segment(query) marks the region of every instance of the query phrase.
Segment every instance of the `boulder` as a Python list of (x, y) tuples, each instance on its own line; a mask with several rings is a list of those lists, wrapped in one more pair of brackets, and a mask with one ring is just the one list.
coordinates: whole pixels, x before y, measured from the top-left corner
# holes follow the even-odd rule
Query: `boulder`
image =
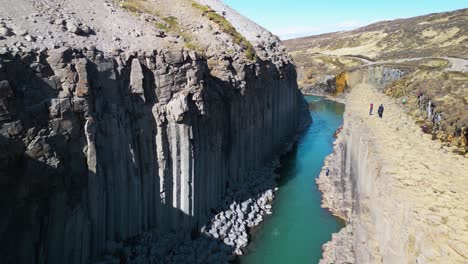
[(78, 23), (70, 21), (69, 20), (66, 24), (67, 28), (68, 31), (74, 34), (77, 34), (78, 35), (82, 33), (82, 30), (78, 24)]
[(7, 37), (12, 35), (12, 33), (10, 29), (6, 27), (0, 27), (0, 37)]

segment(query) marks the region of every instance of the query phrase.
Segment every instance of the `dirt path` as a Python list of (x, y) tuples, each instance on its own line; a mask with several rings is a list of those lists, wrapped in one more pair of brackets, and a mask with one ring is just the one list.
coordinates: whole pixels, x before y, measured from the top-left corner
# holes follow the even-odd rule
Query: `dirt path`
[(468, 72), (468, 60), (460, 58), (446, 57), (442, 58), (448, 60), (451, 66), (445, 70), (449, 71), (455, 71)]
[[(450, 149), (441, 146), (439, 142), (431, 140), (429, 135), (425, 135), (409, 116), (405, 114), (401, 106), (397, 105), (393, 100), (378, 92), (368, 85), (359, 85), (351, 91), (347, 100), (347, 110), (358, 123), (360, 119), (371, 131), (374, 150), (372, 154), (382, 161), (381, 173), (387, 182), (389, 190), (382, 191), (402, 206), (409, 215), (399, 216), (399, 212), (387, 212), (391, 218), (404, 219), (401, 223), (405, 224), (403, 237), (413, 239), (416, 246), (422, 248), (423, 259), (418, 259), (420, 263), (426, 263), (428, 254), (435, 261), (429, 263), (468, 263), (468, 159), (451, 153)], [(374, 103), (376, 113), (378, 105), (383, 104), (385, 108), (383, 119), (379, 119), (377, 115), (369, 116), (368, 107), (370, 102)]]
[(468, 72), (468, 60), (460, 58), (446, 57), (418, 57), (416, 58), (411, 58), (395, 60), (381, 61), (374, 62), (370, 62), (366, 65), (372, 65), (390, 63), (402, 63), (406, 62), (417, 61), (425, 59), (440, 59), (445, 60), (449, 62), (449, 64), (445, 69), (445, 71), (453, 71), (464, 72)]
[(440, 59), (448, 61), (449, 65), (444, 70), (447, 71), (468, 72), (468, 60), (462, 58), (446, 57), (423, 57), (409, 58), (394, 60), (376, 61), (372, 61), (361, 57), (350, 55), (342, 56), (326, 54), (320, 54), (316, 56), (321, 56), (325, 55), (337, 58), (344, 57), (361, 61), (364, 64), (360, 67), (375, 65), (387, 64), (392, 63), (402, 63), (406, 62), (417, 61), (427, 59)]

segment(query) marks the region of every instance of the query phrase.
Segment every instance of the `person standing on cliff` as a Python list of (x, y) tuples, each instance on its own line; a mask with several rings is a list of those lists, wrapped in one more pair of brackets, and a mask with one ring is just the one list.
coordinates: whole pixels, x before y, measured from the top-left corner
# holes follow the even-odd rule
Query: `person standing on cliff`
[(372, 115), (373, 109), (373, 103), (370, 103), (370, 108), (369, 115)]
[(378, 114), (381, 119), (383, 116), (384, 109), (383, 104), (381, 104), (378, 109)]

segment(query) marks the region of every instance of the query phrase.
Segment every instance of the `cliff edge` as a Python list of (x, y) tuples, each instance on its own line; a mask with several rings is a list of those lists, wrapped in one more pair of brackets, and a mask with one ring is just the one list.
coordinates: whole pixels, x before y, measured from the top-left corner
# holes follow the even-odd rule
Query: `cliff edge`
[[(430, 136), (423, 134), (420, 129), (402, 109), (400, 105), (378, 91), (375, 86), (365, 82), (355, 86), (348, 96), (343, 129), (335, 144), (334, 153), (326, 160), (324, 168), (329, 168), (330, 172), (329, 176), (322, 172), (317, 182), (323, 194), (323, 207), (329, 208), (333, 213), (347, 221), (347, 226), (338, 233), (333, 235), (332, 241), (324, 245), (324, 256), (321, 263), (465, 263), (468, 259), (468, 229), (464, 223), (468, 210), (465, 197), (468, 197), (466, 175), (468, 164), (466, 158), (452, 153), (451, 148), (432, 140)], [(374, 115), (369, 115), (368, 105), (363, 103), (368, 101), (381, 102), (386, 107), (382, 119)]]
[(210, 1), (212, 8), (202, 1), (108, 1), (104, 0), (66, 1), (17, 1), (13, 4), (2, 0), (0, 14), (0, 215), (0, 255), (4, 263), (30, 263), (149, 262), (180, 263), (189, 259), (207, 263), (221, 263), (234, 254), (239, 254), (248, 241), (248, 228), (259, 224), (264, 214), (269, 213), (268, 203), (273, 197), (275, 157), (292, 141), (300, 128), (310, 120), (303, 110), (305, 103), (297, 87), (295, 67), (275, 36), (257, 26), (255, 36), (242, 36), (252, 24), (230, 23), (231, 11), (217, 1)]

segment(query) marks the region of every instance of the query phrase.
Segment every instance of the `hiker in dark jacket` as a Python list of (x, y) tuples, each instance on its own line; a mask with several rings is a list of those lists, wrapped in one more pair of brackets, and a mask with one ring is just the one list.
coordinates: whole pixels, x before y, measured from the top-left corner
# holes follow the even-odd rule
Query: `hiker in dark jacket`
[(382, 104), (381, 104), (378, 109), (378, 114), (381, 119), (383, 116), (384, 108)]

